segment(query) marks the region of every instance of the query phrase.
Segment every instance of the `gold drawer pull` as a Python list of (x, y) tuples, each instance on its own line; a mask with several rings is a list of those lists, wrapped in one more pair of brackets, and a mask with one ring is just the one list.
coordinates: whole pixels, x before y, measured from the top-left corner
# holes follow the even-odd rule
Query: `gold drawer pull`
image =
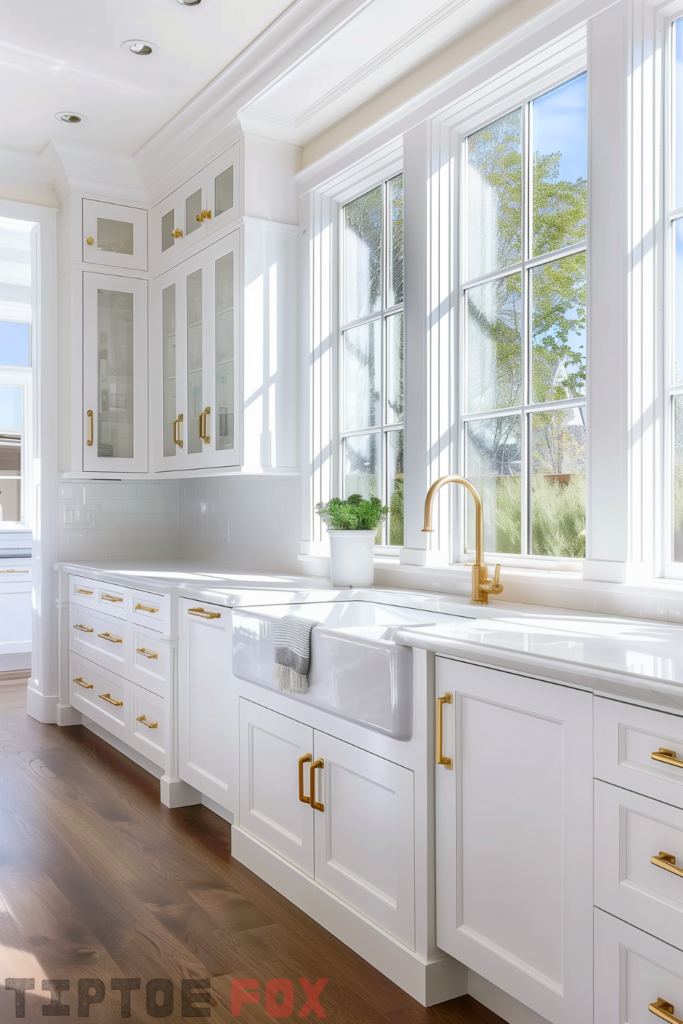
[(94, 628), (88, 627), (82, 624), (74, 624), (74, 629), (78, 630), (83, 632), (90, 633), (94, 632)]
[(92, 596), (93, 592), (92, 590), (78, 589), (76, 589), (75, 593), (88, 596)]
[(324, 768), (324, 759), (319, 759), (312, 763), (310, 769), (310, 803), (313, 809), (324, 812), (324, 804), (315, 800), (315, 771), (319, 768)]
[(135, 605), (135, 610), (142, 610), (148, 612), (152, 614), (156, 614), (159, 610), (159, 608), (139, 603)]
[(200, 617), (207, 619), (216, 619), (221, 617), (221, 613), (213, 612), (208, 612), (204, 609), (200, 607), (196, 608), (192, 608), (188, 609), (188, 614)]
[(183, 442), (180, 438), (180, 428), (179, 424), (183, 422), (183, 415), (181, 412), (178, 417), (173, 421), (173, 439), (174, 443), (181, 448), (183, 447)]
[(655, 1003), (651, 1003), (648, 1007), (649, 1011), (670, 1024), (683, 1024), (682, 1020), (674, 1015), (674, 1005), (671, 1003), (659, 997)]
[(0, 570), (0, 573), (7, 574), (26, 573), (26, 575), (29, 571), (30, 570), (7, 569), (3, 570)]
[(107, 632), (98, 635), (98, 637), (105, 639), (113, 643), (123, 643), (123, 639), (119, 637), (114, 636)]
[(101, 694), (100, 693), (99, 697), (109, 703), (115, 706), (119, 707), (123, 706), (124, 701), (118, 701), (111, 697), (109, 693)]
[(452, 759), (443, 755), (443, 704), (453, 704), (453, 694), (447, 693), (442, 697), (437, 698), (436, 733), (436, 763), (443, 766), (449, 770), (453, 770), (453, 763)]
[(299, 758), (298, 763), (299, 767), (298, 771), (299, 789), (299, 801), (309, 805), (311, 803), (310, 797), (304, 795), (304, 788), (303, 767), (305, 763), (312, 762), (312, 754), (309, 753)]
[(143, 648), (136, 649), (136, 653), (140, 654), (149, 659), (158, 659), (158, 653), (155, 653), (148, 651), (143, 647)]
[(651, 754), (651, 759), (681, 768), (683, 768), (683, 760), (677, 759), (676, 752), (670, 749), (660, 747), (658, 751)]
[(87, 410), (86, 414), (89, 422), (89, 436), (87, 442), (87, 446), (92, 446), (94, 442), (93, 410)]
[(151, 722), (147, 720), (144, 714), (136, 718), (136, 720), (150, 729), (156, 729), (159, 727), (158, 722)]
[(680, 877), (683, 877), (683, 868), (676, 866), (676, 857), (663, 851), (660, 851), (658, 856), (651, 857), (651, 864), (670, 872)]
[(84, 688), (89, 689), (94, 689), (93, 684), (89, 684), (84, 681), (81, 676), (73, 679), (73, 682), (79, 685)]
[(116, 596), (108, 594), (102, 594), (102, 600), (107, 601), (111, 603), (122, 603), (124, 598), (120, 596)]

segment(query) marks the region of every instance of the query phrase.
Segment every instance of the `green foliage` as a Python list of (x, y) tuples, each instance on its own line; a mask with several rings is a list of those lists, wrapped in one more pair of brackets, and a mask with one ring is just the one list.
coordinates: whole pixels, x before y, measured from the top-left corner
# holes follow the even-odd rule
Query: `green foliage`
[(403, 545), (404, 527), (404, 497), (403, 476), (396, 476), (393, 490), (390, 501), (389, 524), (389, 545)]
[(567, 483), (554, 482), (541, 476), (534, 477), (532, 499), (533, 506), (532, 521), (532, 548), (534, 554), (561, 557), (584, 558), (586, 545), (585, 477), (574, 473)]
[(389, 511), (388, 506), (382, 506), (380, 498), (373, 496), (366, 499), (360, 494), (354, 494), (345, 499), (333, 498), (327, 503), (317, 503), (316, 510), (329, 530), (376, 530)]

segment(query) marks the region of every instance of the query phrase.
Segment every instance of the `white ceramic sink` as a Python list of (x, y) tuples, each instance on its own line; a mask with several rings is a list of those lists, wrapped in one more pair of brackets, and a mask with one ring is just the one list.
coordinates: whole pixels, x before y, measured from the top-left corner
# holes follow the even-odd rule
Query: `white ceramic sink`
[(395, 642), (393, 637), (396, 630), (407, 625), (426, 625), (452, 621), (452, 615), (364, 601), (348, 601), (266, 606), (252, 609), (235, 609), (233, 613), (233, 673), (240, 678), (276, 690), (278, 683), (273, 677), (274, 663), (273, 622), (286, 615), (295, 615), (321, 623), (312, 630), (308, 694), (289, 696), (398, 739), (409, 739), (412, 734), (412, 650)]

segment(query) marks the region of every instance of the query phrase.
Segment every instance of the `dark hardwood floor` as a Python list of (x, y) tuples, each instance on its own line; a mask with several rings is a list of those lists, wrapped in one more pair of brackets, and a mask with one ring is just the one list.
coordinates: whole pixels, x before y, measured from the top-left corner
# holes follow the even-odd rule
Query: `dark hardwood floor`
[[(230, 825), (201, 806), (170, 811), (158, 802), (158, 782), (81, 726), (67, 729), (39, 724), (19, 711), (0, 711), (0, 1021), (13, 1020), (22, 996), (2, 986), (6, 979), (34, 979), (35, 989), (25, 992), (25, 1021), (42, 1021), (52, 995), (42, 990), (43, 980), (62, 982), (61, 1000), (72, 1016), (88, 1016), (98, 1022), (120, 1022), (126, 994), (112, 988), (111, 979), (130, 979), (130, 1020), (148, 1021), (160, 1015), (170, 1022), (209, 1014), (216, 1021), (233, 1021), (232, 979), (252, 979), (244, 988), (259, 986), (260, 1002), (241, 1004), (241, 1020), (262, 1023), (289, 1013), (289, 986), (266, 1006), (266, 984), (271, 978), (293, 983), (293, 1019), (307, 1006), (301, 979), (328, 979), (318, 999), (327, 1019), (342, 1024), (501, 1024), (501, 1020), (468, 996), (426, 1010), (244, 867), (230, 859)], [(183, 1017), (181, 981), (210, 979), (210, 989), (188, 993)], [(308, 1005), (308, 1021), (317, 1020), (316, 1009)]]

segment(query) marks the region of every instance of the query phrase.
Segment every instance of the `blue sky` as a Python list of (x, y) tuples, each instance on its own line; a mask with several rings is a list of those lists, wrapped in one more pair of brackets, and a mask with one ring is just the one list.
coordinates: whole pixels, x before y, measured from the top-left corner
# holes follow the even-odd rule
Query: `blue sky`
[(533, 151), (544, 155), (561, 151), (560, 179), (573, 182), (587, 176), (586, 75), (582, 74), (533, 102)]
[(11, 366), (30, 366), (30, 329), (29, 324), (0, 321), (0, 365)]
[(8, 386), (0, 386), (0, 430), (15, 432), (21, 432), (21, 388)]

